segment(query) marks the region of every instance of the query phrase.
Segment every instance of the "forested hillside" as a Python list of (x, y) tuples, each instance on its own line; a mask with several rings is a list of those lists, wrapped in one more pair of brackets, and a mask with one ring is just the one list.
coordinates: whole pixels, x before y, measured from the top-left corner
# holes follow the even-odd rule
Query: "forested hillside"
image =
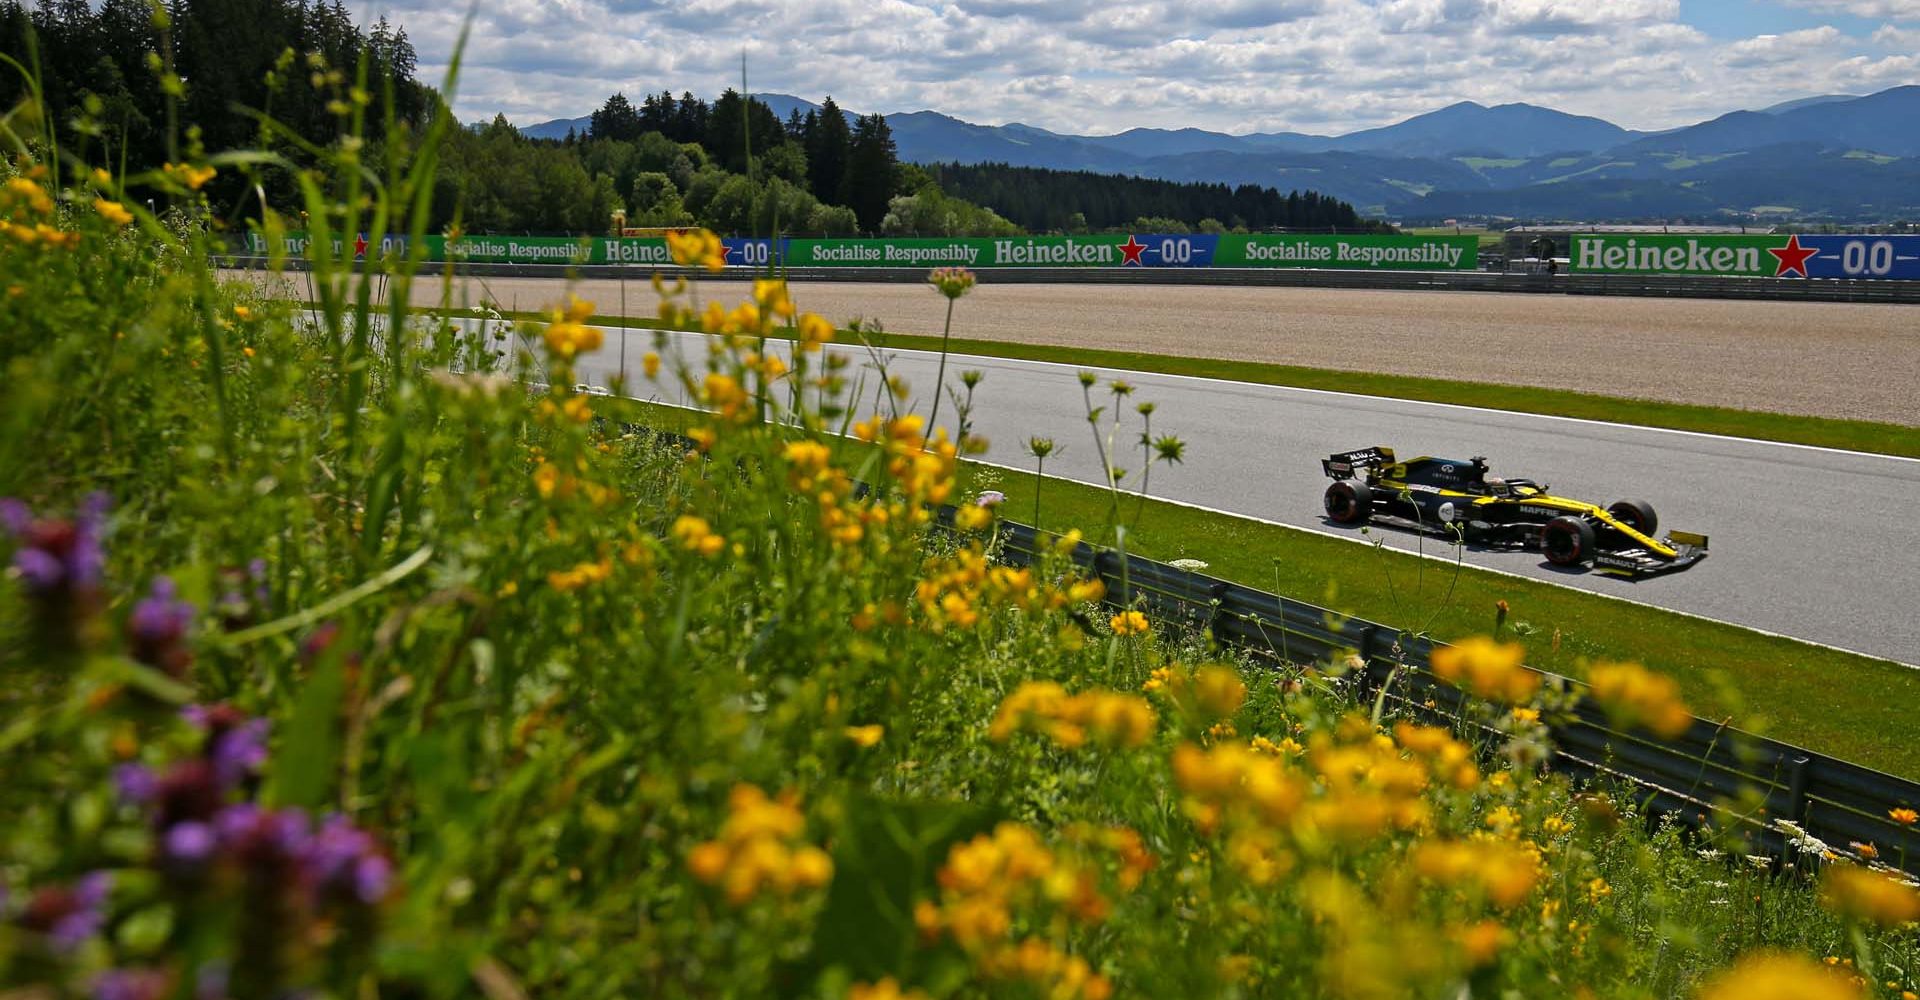
[[(1351, 206), (1316, 194), (996, 166), (926, 168), (901, 161), (886, 117), (846, 114), (831, 100), (782, 120), (764, 103), (729, 89), (710, 102), (689, 92), (608, 97), (583, 132), (557, 140), (529, 138), (498, 115), (491, 123), (451, 129), (433, 191), (432, 225), (475, 233), (606, 233), (622, 211), (629, 227), (700, 226), (740, 235), (1009, 235), (1029, 231), (1367, 228)], [(0, 0), (0, 52), (37, 71), (59, 139), (72, 152), (117, 165), (130, 177), (184, 160), (192, 148), (266, 150), (279, 159), (256, 189), (225, 171), (208, 181), (209, 204), (233, 225), (258, 214), (263, 204), (292, 213), (299, 208), (291, 175), (352, 128), (356, 114), (395, 126), (368, 130), (360, 160), (370, 166), (404, 162), (436, 116), (451, 114), (438, 93), (415, 78), (416, 54), (404, 29), (382, 19), (362, 28), (339, 0), (174, 0), (158, 9), (144, 0), (68, 0), (37, 4)], [(13, 108), (27, 96), (20, 73), (0, 73), (0, 109)]]
[(1291, 229), (1354, 232), (1379, 231), (1388, 227), (1361, 217), (1350, 204), (1311, 191), (1283, 193), (1271, 187), (1166, 181), (1141, 177), (994, 164), (942, 164), (930, 168), (942, 189), (957, 197), (985, 205), (1031, 230), (1078, 231), (1127, 228), (1179, 233), (1189, 227), (1202, 231)]

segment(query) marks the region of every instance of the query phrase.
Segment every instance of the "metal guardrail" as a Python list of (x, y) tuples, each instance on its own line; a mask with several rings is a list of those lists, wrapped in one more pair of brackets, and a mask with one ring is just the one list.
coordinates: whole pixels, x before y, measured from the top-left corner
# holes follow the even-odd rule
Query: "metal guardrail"
[[(1632, 785), (1649, 813), (1673, 816), (1694, 827), (1709, 821), (1741, 832), (1754, 851), (1785, 859), (1801, 848), (1775, 821), (1789, 821), (1841, 854), (1858, 855), (1852, 844), (1872, 844), (1880, 861), (1920, 876), (1920, 826), (1895, 822), (1891, 810), (1920, 807), (1920, 784), (1697, 717), (1682, 736), (1669, 740), (1612, 726), (1604, 712), (1583, 699), (1568, 718), (1548, 720), (1554, 748), (1549, 767), (1579, 779), (1608, 778)], [(1452, 725), (1463, 718), (1467, 694), (1430, 673), (1429, 657), (1440, 643), (1390, 627), (1132, 555), (1125, 556), (1080, 542), (1072, 556), (1075, 563), (1096, 573), (1107, 586), (1110, 605), (1143, 609), (1173, 624), (1210, 631), (1216, 641), (1278, 662), (1307, 663), (1352, 654), (1362, 663), (1350, 675), (1365, 702), (1382, 695), (1400, 710)], [(1002, 558), (1024, 564), (1038, 551), (1040, 536), (1033, 527), (1002, 521), (997, 531)]]
[[(1551, 294), (1920, 304), (1920, 283), (1888, 280), (1636, 276), (1475, 271), (1371, 271), (1293, 268), (1253, 269), (1193, 268), (975, 268), (982, 283), (1156, 284), (1257, 287), (1304, 287), (1388, 290), (1440, 290)], [(740, 267), (716, 273), (673, 267), (633, 265), (461, 264), (457, 272), (475, 277), (583, 278), (649, 280), (657, 273), (669, 279), (687, 276), (710, 280), (748, 280), (764, 274)], [(790, 267), (785, 273), (791, 281), (826, 282), (922, 283), (926, 280), (927, 268)], [(241, 269), (265, 269), (266, 257), (222, 257), (219, 263)], [(423, 262), (420, 274), (439, 275), (449, 265)], [(286, 265), (296, 269), (306, 262), (291, 258)]]

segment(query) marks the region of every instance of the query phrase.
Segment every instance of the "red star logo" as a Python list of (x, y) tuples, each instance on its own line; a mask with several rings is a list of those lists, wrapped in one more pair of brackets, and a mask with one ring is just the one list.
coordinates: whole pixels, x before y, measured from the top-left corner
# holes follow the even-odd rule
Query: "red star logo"
[(731, 263), (731, 256), (737, 248), (723, 244), (721, 252), (722, 252), (723, 262)]
[(1128, 241), (1119, 247), (1123, 255), (1122, 266), (1131, 265), (1139, 266), (1143, 264), (1141, 257), (1142, 250), (1146, 249), (1146, 245), (1140, 243), (1130, 234)]
[(1817, 248), (1804, 248), (1799, 244), (1797, 235), (1792, 235), (1784, 248), (1780, 249), (1769, 248), (1768, 252), (1777, 258), (1778, 264), (1775, 277), (1784, 276), (1797, 271), (1802, 278), (1809, 277), (1806, 266), (1807, 260), (1818, 255)]
[(357, 236), (354, 246), (356, 257), (361, 257), (365, 255), (369, 247), (369, 243), (364, 234)]

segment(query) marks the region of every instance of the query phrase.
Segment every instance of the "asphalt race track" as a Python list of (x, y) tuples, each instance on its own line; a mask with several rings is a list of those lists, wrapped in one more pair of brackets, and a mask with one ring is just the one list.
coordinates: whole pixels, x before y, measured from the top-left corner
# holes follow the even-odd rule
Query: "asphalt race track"
[[(1654, 505), (1663, 527), (1709, 534), (1713, 556), (1687, 572), (1635, 581), (1550, 567), (1538, 553), (1468, 550), (1467, 563), (1920, 665), (1920, 534), (1913, 527), (1920, 490), (1920, 461), (1780, 444), (1390, 399), (1143, 373), (1102, 371), (1103, 378), (1123, 377), (1137, 388), (1130, 402), (1155, 401), (1155, 432), (1177, 434), (1189, 444), (1184, 464), (1154, 470), (1152, 495), (1357, 538), (1358, 532), (1332, 527), (1322, 517), (1320, 458), (1371, 444), (1392, 446), (1402, 455), (1489, 456), (1495, 475), (1534, 477), (1566, 495), (1603, 502), (1630, 496)], [(986, 373), (975, 395), (975, 429), (995, 443), (988, 460), (1024, 466), (1018, 443), (1038, 434), (1066, 444), (1065, 454), (1048, 460), (1048, 473), (1093, 483), (1100, 475), (1074, 367), (985, 357), (955, 356), (948, 364), (949, 383), (969, 368)], [(607, 329), (605, 347), (581, 361), (581, 377), (603, 386), (617, 369), (624, 334), (632, 396), (679, 404), (689, 402), (668, 377), (650, 384), (639, 370), (653, 333)], [(916, 387), (916, 408), (934, 377), (936, 354), (890, 350), (891, 368)], [(708, 338), (675, 333), (669, 345), (700, 365)], [(868, 400), (876, 380), (863, 355), (852, 352), (850, 375), (866, 377)], [(1413, 549), (1415, 535), (1376, 530), (1394, 548)], [(1449, 551), (1443, 543), (1428, 538), (1426, 551)]]

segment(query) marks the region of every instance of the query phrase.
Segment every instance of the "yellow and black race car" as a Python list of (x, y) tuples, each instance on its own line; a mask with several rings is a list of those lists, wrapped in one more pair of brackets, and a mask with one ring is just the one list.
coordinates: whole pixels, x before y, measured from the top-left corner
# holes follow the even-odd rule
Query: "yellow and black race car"
[(1377, 447), (1333, 455), (1322, 461), (1323, 471), (1334, 480), (1323, 498), (1329, 520), (1352, 527), (1377, 519), (1473, 544), (1541, 549), (1549, 563), (1566, 568), (1593, 564), (1596, 570), (1628, 576), (1646, 576), (1688, 568), (1708, 556), (1708, 538), (1702, 535), (1676, 531), (1660, 538), (1654, 508), (1638, 500), (1619, 500), (1604, 506), (1551, 495), (1546, 486), (1527, 479), (1502, 479), (1488, 475), (1488, 464), (1482, 456), (1463, 461), (1425, 456), (1398, 462), (1391, 448)]

